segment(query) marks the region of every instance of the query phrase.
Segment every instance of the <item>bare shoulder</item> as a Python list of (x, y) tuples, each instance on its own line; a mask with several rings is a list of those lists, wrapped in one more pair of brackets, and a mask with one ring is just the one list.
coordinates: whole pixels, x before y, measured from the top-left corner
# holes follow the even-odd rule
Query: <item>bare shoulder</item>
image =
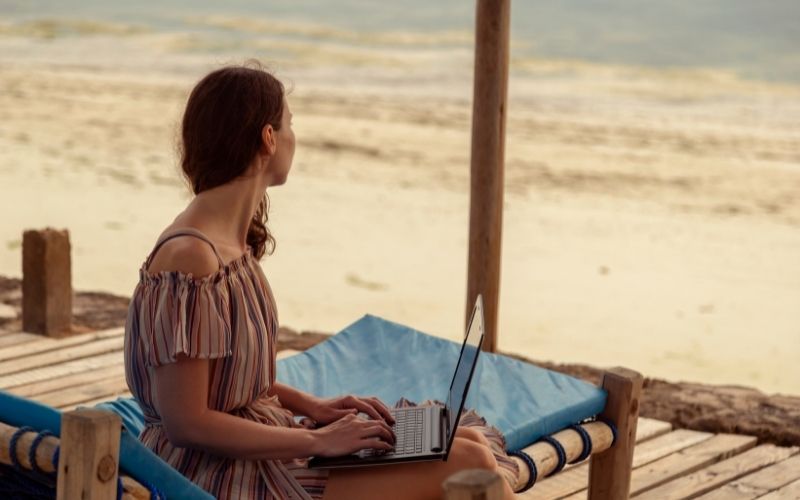
[(216, 272), (220, 266), (212, 247), (205, 241), (197, 237), (186, 235), (182, 235), (171, 238), (161, 245), (153, 257), (147, 272), (154, 273), (165, 271), (178, 271), (186, 274), (190, 273), (195, 277), (202, 277)]

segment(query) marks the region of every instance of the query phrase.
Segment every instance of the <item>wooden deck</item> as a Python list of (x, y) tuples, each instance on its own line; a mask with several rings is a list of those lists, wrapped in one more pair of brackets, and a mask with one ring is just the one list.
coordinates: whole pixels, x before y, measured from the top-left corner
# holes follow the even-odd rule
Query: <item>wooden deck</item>
[[(644, 418), (639, 419), (631, 488), (631, 497), (645, 499), (669, 499), (690, 498), (739, 500), (761, 498), (765, 500), (800, 499), (800, 449), (796, 447), (779, 447), (772, 445), (757, 445), (755, 437), (730, 434), (716, 434), (673, 428), (670, 423)], [(62, 410), (68, 410), (131, 395), (125, 382), (122, 352), (124, 339), (122, 327), (55, 340), (24, 332), (0, 332), (0, 389), (44, 403)], [(588, 461), (568, 468), (552, 478), (541, 479), (533, 489), (518, 497), (522, 499), (587, 498)]]

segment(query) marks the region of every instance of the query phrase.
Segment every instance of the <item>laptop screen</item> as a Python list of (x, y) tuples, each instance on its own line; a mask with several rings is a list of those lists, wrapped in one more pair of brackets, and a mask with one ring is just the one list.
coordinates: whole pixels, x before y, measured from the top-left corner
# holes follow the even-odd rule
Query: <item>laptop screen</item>
[(454, 436), (459, 414), (462, 409), (482, 341), (484, 329), (483, 304), (481, 295), (478, 295), (472, 314), (465, 339), (450, 388), (447, 403), (449, 426), (449, 440), (447, 450), (449, 451)]

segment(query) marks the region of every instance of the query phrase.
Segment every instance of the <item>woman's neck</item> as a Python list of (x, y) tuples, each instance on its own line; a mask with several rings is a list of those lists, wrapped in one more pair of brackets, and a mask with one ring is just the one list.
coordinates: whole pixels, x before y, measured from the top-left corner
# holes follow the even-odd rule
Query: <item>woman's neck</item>
[(232, 245), (236, 244), (241, 251), (245, 250), (247, 233), (256, 210), (266, 191), (266, 183), (257, 177), (237, 179), (225, 184), (202, 192), (196, 195), (181, 215), (182, 223), (198, 226), (221, 239), (220, 243)]

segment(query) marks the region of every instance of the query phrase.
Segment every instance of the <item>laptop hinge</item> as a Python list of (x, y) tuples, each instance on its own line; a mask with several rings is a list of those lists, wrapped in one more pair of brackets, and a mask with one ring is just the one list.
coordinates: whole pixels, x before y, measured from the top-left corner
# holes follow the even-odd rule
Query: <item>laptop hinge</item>
[(432, 452), (439, 452), (443, 451), (445, 443), (449, 434), (449, 429), (447, 429), (449, 423), (449, 419), (447, 419), (447, 412), (446, 408), (440, 407), (438, 422), (439, 430), (436, 434), (436, 438), (433, 443), (432, 448)]

